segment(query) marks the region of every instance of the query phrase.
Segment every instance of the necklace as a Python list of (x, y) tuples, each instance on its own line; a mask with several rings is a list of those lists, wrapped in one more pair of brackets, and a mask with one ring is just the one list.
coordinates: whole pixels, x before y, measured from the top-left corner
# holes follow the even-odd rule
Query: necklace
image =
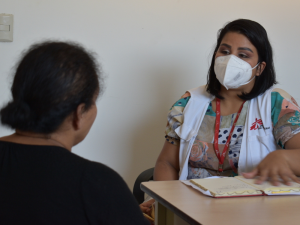
[(35, 135), (30, 135), (22, 134), (16, 131), (15, 134), (16, 135), (28, 138), (32, 138), (46, 141), (51, 141), (55, 143), (56, 145), (61, 147), (66, 148), (64, 145), (57, 141), (51, 138), (51, 135), (39, 135), (33, 134)]

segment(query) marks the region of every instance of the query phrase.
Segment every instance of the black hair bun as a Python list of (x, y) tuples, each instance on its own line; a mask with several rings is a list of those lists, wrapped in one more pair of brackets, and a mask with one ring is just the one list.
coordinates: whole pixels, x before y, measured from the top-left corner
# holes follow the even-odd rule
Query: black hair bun
[(6, 106), (2, 108), (0, 112), (1, 116), (1, 120), (2, 124), (7, 125), (8, 125), (12, 128), (16, 128), (27, 127), (31, 117), (31, 111), (29, 105), (24, 102), (18, 101), (20, 102), (11, 101), (13, 102), (9, 102)]

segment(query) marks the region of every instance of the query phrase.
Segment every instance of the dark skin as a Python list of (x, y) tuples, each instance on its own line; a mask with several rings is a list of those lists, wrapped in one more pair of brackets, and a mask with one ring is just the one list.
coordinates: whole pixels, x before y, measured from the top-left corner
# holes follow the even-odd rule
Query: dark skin
[(268, 179), (272, 182), (272, 184), (276, 186), (280, 184), (280, 180), (281, 178), (284, 184), (290, 185), (290, 181), (293, 181), (299, 183), (299, 178), (296, 177), (300, 175), (300, 168), (299, 164), (300, 156), (300, 142), (299, 144), (300, 137), (300, 133), (298, 133), (285, 143), (285, 150), (277, 150), (272, 152), (266, 156), (254, 170), (248, 173), (243, 173), (244, 178), (254, 178), (257, 176), (259, 176), (256, 181), (257, 184), (261, 184), (263, 182)]
[[(299, 133), (285, 143), (285, 150), (278, 150), (271, 153), (250, 173), (244, 173), (245, 178), (253, 178), (258, 175), (261, 176), (257, 179), (257, 183), (260, 183), (269, 178), (274, 185), (278, 185), (278, 177), (282, 178), (283, 182), (287, 184), (291, 180), (298, 182), (297, 176), (300, 176), (300, 168), (299, 164), (300, 156), (300, 133)], [(252, 68), (256, 66), (258, 62), (258, 54), (254, 45), (242, 34), (232, 32), (228, 32), (224, 37), (219, 48), (215, 54), (215, 58), (226, 55), (232, 54), (242, 59), (250, 64)], [(178, 180), (179, 166), (179, 146), (173, 145), (166, 141), (156, 162), (154, 174), (154, 180)], [(254, 85), (254, 79), (251, 82), (236, 89), (230, 89), (228, 90), (222, 85), (220, 93), (225, 99), (221, 100), (221, 115), (223, 116), (232, 114), (237, 112), (243, 102), (243, 100), (236, 96), (244, 92), (250, 92)], [(261, 62), (256, 68), (252, 70), (252, 76), (260, 76), (266, 66), (266, 62)], [(216, 110), (216, 103), (214, 99), (212, 103), (213, 110)], [(184, 98), (190, 96), (188, 92), (181, 97)]]
[[(256, 178), (256, 183), (260, 184), (268, 179), (274, 186), (279, 185), (281, 179), (283, 183), (289, 185), (291, 180), (300, 183), (300, 182), (297, 176), (300, 176), (300, 133), (298, 133), (285, 143), (285, 149), (273, 151), (264, 158), (252, 172), (242, 174), (246, 178)], [(243, 35), (235, 32), (228, 32), (221, 42), (220, 46), (215, 54), (215, 58), (231, 54), (236, 56), (250, 64), (252, 68), (259, 64), (256, 68), (252, 70), (252, 75), (251, 80), (255, 76), (260, 76), (266, 66), (266, 62), (258, 62), (259, 59), (257, 50), (253, 44)], [(179, 146), (173, 145), (166, 141), (165, 143), (155, 165), (154, 180), (158, 181), (169, 180), (179, 180)], [(254, 85), (255, 80), (254, 78), (251, 82), (236, 89), (231, 89), (227, 90), (225, 87), (221, 86), (220, 94), (225, 98), (220, 101), (221, 115), (224, 116), (237, 113), (243, 101), (237, 96), (244, 92), (246, 93), (251, 91)], [(216, 109), (216, 101), (212, 100), (212, 107), (215, 112)], [(187, 92), (180, 98), (184, 98), (191, 95)]]

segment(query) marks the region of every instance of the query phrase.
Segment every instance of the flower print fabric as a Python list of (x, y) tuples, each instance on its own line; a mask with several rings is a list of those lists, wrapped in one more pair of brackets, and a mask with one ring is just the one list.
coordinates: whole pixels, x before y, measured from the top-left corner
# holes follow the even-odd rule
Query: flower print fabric
[(168, 122), (165, 131), (166, 135), (165, 139), (166, 138), (170, 143), (173, 142), (172, 144), (177, 145), (179, 145), (179, 138), (177, 134), (175, 133), (175, 129), (181, 125), (183, 121), (183, 111), (190, 98), (191, 97), (187, 97), (179, 100), (172, 106), (168, 114), (168, 118), (167, 116)]
[[(195, 140), (192, 147), (189, 159), (188, 172), (188, 179), (201, 178), (218, 175), (218, 169), (219, 161), (215, 153), (213, 145), (214, 137), (214, 132), (216, 115), (212, 108), (211, 102), (208, 107), (205, 115)], [(222, 176), (232, 176), (237, 170), (239, 154), (243, 135), (243, 127), (245, 123), (246, 115), (248, 106), (248, 102), (246, 102), (242, 110), (233, 133), (229, 147), (223, 166), (223, 171)], [(173, 105), (168, 115), (168, 123), (166, 129), (166, 140), (175, 145), (179, 145), (180, 139), (174, 130), (182, 124), (182, 113), (190, 97), (183, 99), (181, 99)], [(222, 153), (230, 132), (231, 127), (236, 117), (236, 113), (226, 116), (221, 116), (221, 120), (218, 143), (220, 152)]]
[(207, 156), (208, 144), (205, 142), (200, 141), (196, 139), (193, 145), (191, 150), (190, 159), (195, 162), (202, 161), (207, 161)]
[[(212, 105), (210, 103), (203, 120), (197, 135), (193, 146), (197, 144), (197, 142), (205, 142), (207, 147), (205, 151), (206, 155), (202, 160), (195, 161), (190, 154), (189, 161), (189, 170), (188, 179), (200, 178), (204, 178), (202, 174), (208, 174), (212, 176), (219, 175), (218, 169), (219, 161), (215, 153), (213, 144), (214, 140), (215, 125), (216, 115), (212, 109)], [(247, 110), (248, 106), (248, 101), (244, 105), (239, 118), (236, 124), (229, 146), (228, 152), (224, 161), (223, 167), (224, 173), (223, 171), (222, 176), (233, 176), (237, 171), (238, 161), (241, 143), (242, 141), (244, 124), (245, 124)], [(221, 116), (220, 126), (218, 138), (219, 149), (221, 153), (222, 153), (230, 133), (231, 128), (236, 117), (237, 113), (225, 116)], [(199, 168), (205, 169), (207, 173), (202, 170), (198, 169)], [(202, 175), (199, 177), (200, 170)]]
[(300, 113), (297, 111), (296, 111), (294, 116), (290, 117), (287, 122), (293, 125), (300, 125), (300, 118), (299, 117)]
[[(188, 170), (188, 175), (187, 179), (205, 178), (211, 176), (219, 175), (218, 170), (218, 165), (219, 161), (215, 153), (213, 145), (216, 115), (210, 102), (197, 135), (192, 147), (189, 159)], [(280, 89), (274, 89), (271, 95), (272, 105), (272, 111), (273, 133), (278, 145), (284, 148), (284, 144), (292, 137), (300, 131), (300, 109), (294, 99), (284, 91)], [(245, 102), (232, 136), (223, 166), (223, 171), (222, 176), (232, 176), (236, 175), (238, 167), (238, 163), (244, 128), (248, 106), (248, 102)], [(165, 130), (166, 136), (166, 140), (172, 144), (179, 145), (180, 139), (175, 132), (175, 129), (181, 125), (183, 120), (183, 111), (190, 98), (189, 96), (176, 102), (169, 111), (168, 118), (168, 123)], [(236, 116), (237, 113), (221, 117), (218, 142), (220, 152), (222, 152), (226, 143), (231, 128)], [(258, 121), (254, 125), (260, 126)]]

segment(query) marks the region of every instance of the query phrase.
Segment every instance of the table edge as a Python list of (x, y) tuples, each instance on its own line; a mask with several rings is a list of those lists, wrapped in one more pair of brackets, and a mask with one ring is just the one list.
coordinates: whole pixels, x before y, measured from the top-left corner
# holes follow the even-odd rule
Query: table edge
[(160, 203), (167, 208), (173, 212), (188, 223), (194, 225), (202, 225), (202, 224), (192, 218), (185, 213), (180, 210), (176, 207), (172, 205), (166, 201), (161, 197), (152, 191), (150, 189), (143, 185), (143, 183), (148, 183), (146, 182), (142, 182), (140, 186), (141, 190), (148, 194), (149, 195)]

